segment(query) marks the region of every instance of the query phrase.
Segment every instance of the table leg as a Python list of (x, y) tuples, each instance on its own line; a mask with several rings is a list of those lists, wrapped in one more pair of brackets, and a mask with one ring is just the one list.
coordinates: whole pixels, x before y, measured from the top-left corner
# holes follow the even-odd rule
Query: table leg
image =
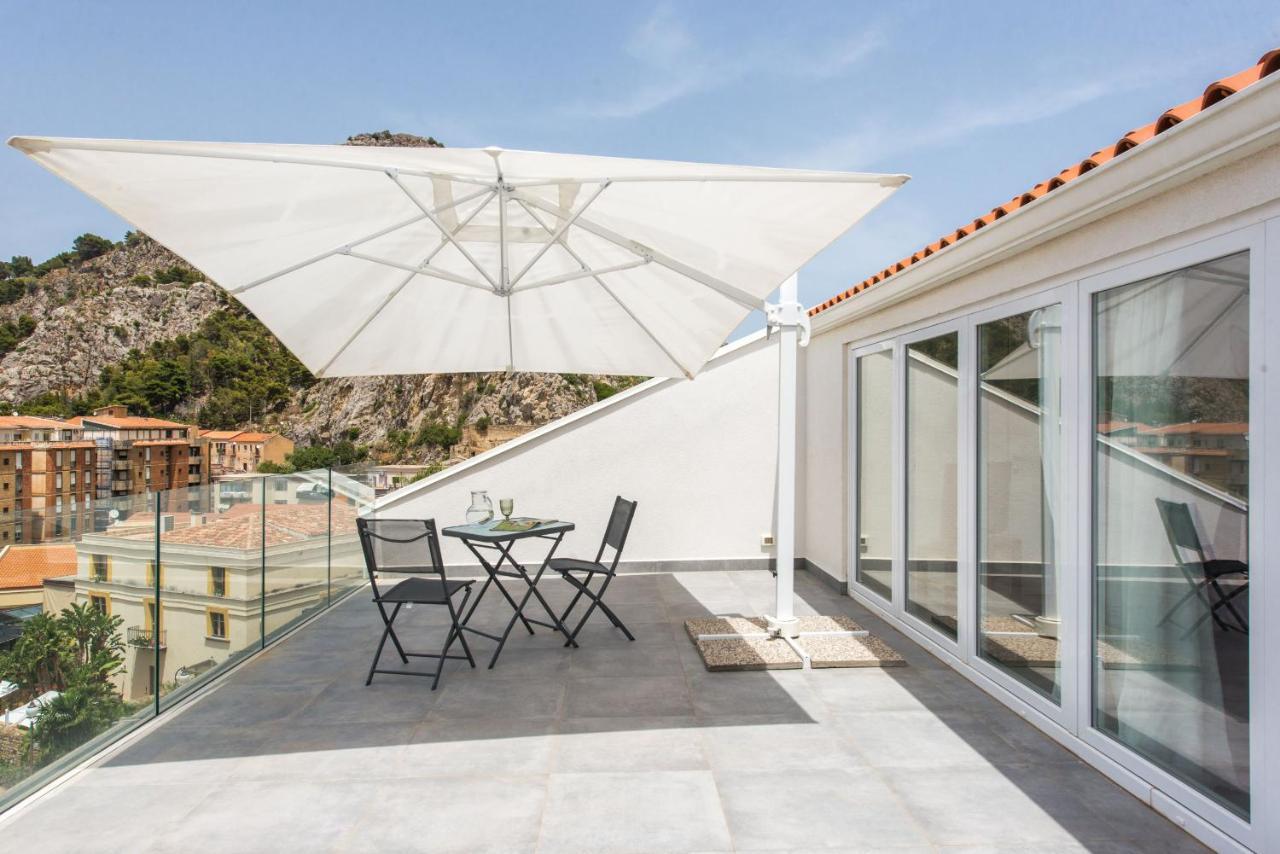
[(478, 559), (488, 576), (474, 602), (462, 621), (464, 625), (468, 622), (481, 601), (486, 590), (491, 583), (497, 588), (513, 609), (531, 636), (534, 632), (529, 622), (523, 615), (513, 596), (504, 587), (498, 577), (498, 573), (504, 560), (510, 560), (509, 553), (500, 548), (497, 550), (502, 554), (496, 563), (491, 565), (469, 540), (464, 540), (465, 544)]
[[(536, 586), (548, 567), (553, 556), (564, 536), (563, 532), (557, 535), (536, 573), (531, 579), (527, 570), (510, 556), (511, 544), (504, 548), (500, 543), (499, 548), (520, 574), (528, 586), (528, 590), (521, 602), (521, 614), (530, 597), (536, 597), (543, 608), (552, 621), (551, 627), (569, 639), (570, 644), (575, 647), (578, 645), (565, 628), (559, 616), (551, 607)], [(533, 621), (545, 625), (539, 620)]]

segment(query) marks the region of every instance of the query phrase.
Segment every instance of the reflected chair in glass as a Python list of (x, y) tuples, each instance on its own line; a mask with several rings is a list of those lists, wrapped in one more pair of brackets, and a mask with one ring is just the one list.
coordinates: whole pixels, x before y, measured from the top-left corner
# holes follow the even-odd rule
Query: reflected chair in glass
[[(617, 496), (599, 549), (594, 561), (571, 558), (553, 558), (548, 565), (577, 591), (560, 618), (561, 625), (568, 626), (568, 618), (579, 601), (584, 597), (590, 601), (590, 605), (568, 637), (564, 646), (571, 645), (597, 606), (605, 615), (629, 640), (634, 641), (634, 637), (618, 617), (603, 601), (604, 595), (615, 575), (638, 503)], [(593, 591), (590, 585), (598, 575), (602, 580), (600, 587)], [(609, 565), (602, 563), (607, 549), (613, 552)]]
[[(1237, 609), (1233, 601), (1247, 590), (1248, 565), (1240, 560), (1207, 558), (1188, 505), (1156, 498), (1156, 503), (1178, 567), (1186, 578), (1192, 589), (1182, 596), (1161, 621), (1160, 625), (1166, 624), (1187, 601), (1194, 597), (1203, 603), (1207, 610), (1187, 632), (1193, 631), (1207, 618), (1211, 617), (1216, 625), (1224, 631), (1237, 630), (1248, 633), (1248, 621)], [(1231, 576), (1240, 576), (1246, 581), (1227, 592), (1219, 580)], [(1233, 627), (1224, 621), (1219, 612), (1222, 608), (1227, 610), (1238, 624)]]
[[(462, 631), (459, 615), (464, 612), (471, 594), (472, 580), (447, 580), (434, 520), (360, 519), (356, 521), (375, 603), (385, 625), (365, 685), (371, 684), (375, 673), (432, 677), (432, 690), (437, 688), (446, 659), (467, 660), (474, 669), (475, 663)], [(392, 626), (404, 605), (446, 605), (450, 615), (450, 626), (441, 653), (406, 652)], [(410, 657), (438, 659), (434, 673), (410, 670), (379, 668), (378, 664), (388, 638), (392, 642), (403, 663), (407, 665)], [(378, 586), (377, 575), (388, 573), (401, 573), (435, 577), (413, 577), (402, 580), (385, 590)], [(461, 643), (464, 655), (450, 655), (449, 651), (455, 639)], [(463, 593), (460, 603), (455, 607), (454, 598), (459, 592)]]

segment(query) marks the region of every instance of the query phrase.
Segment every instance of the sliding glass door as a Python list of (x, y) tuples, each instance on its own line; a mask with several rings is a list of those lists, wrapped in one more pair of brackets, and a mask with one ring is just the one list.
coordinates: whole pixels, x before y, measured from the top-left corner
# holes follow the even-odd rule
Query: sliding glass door
[(906, 344), (906, 611), (952, 639), (958, 636), (958, 567), (957, 522), (958, 475), (959, 333), (953, 332)]
[(883, 349), (856, 358), (857, 405), (856, 410), (857, 532), (855, 562), (857, 583), (887, 600), (891, 598), (891, 582), (893, 551), (893, 460), (894, 358), (893, 349)]
[(1093, 533), (1094, 569), (1093, 724), (1097, 729), (1244, 817), (1250, 808), (1249, 606), (1250, 399), (1249, 252), (1242, 252), (1094, 294), (1091, 302), (1094, 351)]
[(1060, 600), (1063, 568), (1054, 543), (1065, 516), (1062, 495), (1062, 405), (1061, 382), (1062, 306), (1056, 304), (977, 325), (977, 526), (978, 656), (1058, 704), (1061, 698)]

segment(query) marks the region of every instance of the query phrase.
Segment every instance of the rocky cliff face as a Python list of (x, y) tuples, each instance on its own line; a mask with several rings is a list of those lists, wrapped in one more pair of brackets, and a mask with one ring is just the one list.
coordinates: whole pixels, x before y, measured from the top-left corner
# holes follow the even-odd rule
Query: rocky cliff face
[[(150, 344), (194, 332), (209, 315), (232, 305), (225, 293), (209, 282), (154, 284), (156, 273), (178, 266), (189, 269), (182, 260), (143, 235), (136, 236), (98, 258), (44, 275), (28, 293), (12, 304), (0, 306), (0, 323), (28, 315), (38, 322), (34, 333), (0, 361), (0, 412), (49, 391), (74, 397), (95, 386), (102, 368), (121, 360), (131, 349), (145, 350)], [(384, 462), (444, 463), (450, 454), (446, 446), (414, 440), (423, 425), (532, 427), (559, 418), (593, 402), (608, 387), (629, 385), (632, 379), (568, 375), (518, 373), (478, 375), (435, 374), (411, 376), (324, 379), (293, 391), (287, 404), (239, 426), (277, 430), (300, 444), (326, 444), (345, 439), (370, 447), (373, 457)], [(350, 137), (347, 145), (442, 147), (435, 139), (384, 131)], [(189, 399), (168, 414), (185, 419), (197, 419), (201, 400)]]
[(223, 292), (208, 282), (156, 284), (138, 279), (176, 266), (187, 267), (183, 261), (153, 241), (139, 235), (121, 247), (75, 267), (55, 270), (37, 280), (38, 284), (16, 302), (0, 307), (0, 321), (12, 321), (26, 314), (36, 321), (35, 331), (0, 361), (0, 406), (5, 412), (26, 400), (50, 391), (74, 395), (95, 384), (103, 367), (121, 360), (130, 349), (146, 349), (151, 343), (194, 331), (205, 318), (226, 304)]

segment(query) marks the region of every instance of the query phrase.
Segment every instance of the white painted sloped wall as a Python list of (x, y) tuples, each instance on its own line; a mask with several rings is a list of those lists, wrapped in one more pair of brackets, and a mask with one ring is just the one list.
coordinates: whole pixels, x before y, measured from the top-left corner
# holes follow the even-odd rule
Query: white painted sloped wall
[[(773, 530), (776, 461), (777, 339), (768, 340), (761, 334), (724, 346), (693, 381), (655, 378), (424, 480), (385, 495), (376, 505), (372, 515), (383, 518), (435, 518), (438, 528), (463, 523), (472, 490), (487, 490), (496, 507), (501, 497), (515, 498), (515, 515), (568, 520), (577, 525), (556, 553), (561, 556), (594, 557), (616, 494), (639, 502), (623, 561), (636, 569), (653, 568), (652, 563), (701, 562), (765, 563), (772, 551), (761, 546), (761, 536)], [(475, 558), (455, 539), (443, 538), (445, 563), (450, 566), (475, 566)], [(543, 543), (536, 541), (517, 548), (516, 557), (539, 557)]]

